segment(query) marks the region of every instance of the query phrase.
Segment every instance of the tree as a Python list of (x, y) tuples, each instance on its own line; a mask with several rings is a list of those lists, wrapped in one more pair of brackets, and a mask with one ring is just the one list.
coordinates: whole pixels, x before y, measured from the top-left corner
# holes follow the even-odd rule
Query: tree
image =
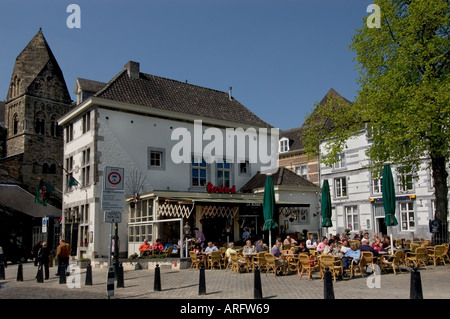
[(374, 2), (380, 7), (381, 17), (381, 28), (369, 27), (365, 22), (352, 38), (350, 49), (356, 52), (356, 67), (359, 73), (360, 89), (353, 103), (348, 103), (337, 97), (331, 97), (321, 103), (305, 121), (305, 151), (312, 156), (318, 156), (320, 143), (325, 142), (327, 154), (320, 159), (327, 164), (333, 163), (349, 138), (365, 129), (372, 140), (367, 153), (371, 161), (371, 170), (380, 172), (383, 164), (388, 161), (414, 171), (426, 160), (432, 172), (436, 202), (436, 217), (442, 224), (441, 240), (447, 242), (448, 190), (447, 180), (448, 176), (447, 168), (450, 152), (449, 57), (449, 41), (450, 17), (448, 0), (387, 0)]

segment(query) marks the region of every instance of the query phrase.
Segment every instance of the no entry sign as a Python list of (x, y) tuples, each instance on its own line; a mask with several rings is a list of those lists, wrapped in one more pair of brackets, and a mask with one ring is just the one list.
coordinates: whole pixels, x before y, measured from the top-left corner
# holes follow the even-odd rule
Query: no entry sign
[(104, 171), (105, 175), (105, 180), (104, 189), (107, 190), (124, 190), (124, 168), (112, 167), (107, 166)]

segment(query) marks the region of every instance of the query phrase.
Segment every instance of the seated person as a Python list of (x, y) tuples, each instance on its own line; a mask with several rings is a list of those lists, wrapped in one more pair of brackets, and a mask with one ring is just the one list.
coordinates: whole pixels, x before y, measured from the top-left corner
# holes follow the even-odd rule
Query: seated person
[(372, 252), (374, 256), (378, 256), (378, 250), (375, 250), (373, 247), (369, 246), (369, 240), (365, 238), (363, 238), (360, 245), (359, 249), (362, 253), (362, 251), (367, 251)]
[(147, 239), (144, 239), (144, 243), (140, 245), (139, 249), (140, 253), (140, 256), (144, 256), (149, 255), (152, 249), (151, 245), (149, 244)]
[(317, 252), (322, 253), (325, 248), (328, 244), (328, 239), (327, 237), (323, 237), (321, 242), (317, 245), (317, 249), (316, 247)]
[(161, 239), (157, 239), (155, 243), (154, 243), (152, 248), (154, 253), (159, 253), (164, 251), (164, 248), (162, 244), (161, 243)]
[(283, 244), (286, 245), (296, 245), (297, 243), (297, 241), (292, 238), (288, 235), (284, 241)]
[(342, 242), (342, 244), (340, 248), (340, 252), (344, 255), (346, 254), (349, 249), (350, 249), (348, 240), (346, 239), (345, 238)]
[(317, 242), (312, 234), (311, 236), (310, 234), (310, 238), (306, 241), (306, 247), (309, 249), (315, 249), (317, 246)]
[(251, 240), (247, 240), (246, 243), (246, 244), (243, 248), (243, 253), (246, 254), (252, 254), (257, 252), (255, 246), (252, 245)]
[(228, 245), (228, 249), (226, 250), (225, 254), (229, 261), (230, 262), (231, 262), (231, 258), (230, 253), (236, 253), (236, 250), (234, 248), (234, 242), (230, 242)]
[(208, 254), (212, 252), (213, 251), (218, 251), (218, 248), (215, 246), (214, 246), (212, 242), (208, 242), (207, 246), (204, 251), (204, 253)]
[[(285, 268), (286, 266), (285, 262), (282, 258), (281, 253), (281, 249), (280, 249), (282, 242), (277, 240), (275, 246), (272, 248), (271, 253), (274, 255), (275, 259), (275, 264), (278, 265), (283, 265)], [(285, 269), (284, 270), (285, 272)]]
[(263, 242), (262, 240), (259, 240), (257, 241), (255, 246), (256, 250), (257, 253), (262, 252), (267, 252), (266, 247), (267, 247)]
[(307, 246), (306, 247), (306, 243), (305, 241), (301, 241), (298, 248), (297, 252), (298, 254), (303, 253), (305, 253), (309, 255), (309, 250)]
[(348, 269), (351, 264), (353, 259), (356, 259), (354, 263), (358, 265), (361, 254), (360, 250), (358, 249), (356, 244), (355, 243), (351, 243), (350, 245), (350, 249), (345, 254), (342, 260), (343, 260), (343, 267), (344, 269)]
[(338, 249), (336, 246), (335, 240), (334, 239), (330, 239), (327, 246), (324, 248), (323, 253), (325, 255), (331, 255), (335, 257), (339, 258), (343, 257), (343, 255)]

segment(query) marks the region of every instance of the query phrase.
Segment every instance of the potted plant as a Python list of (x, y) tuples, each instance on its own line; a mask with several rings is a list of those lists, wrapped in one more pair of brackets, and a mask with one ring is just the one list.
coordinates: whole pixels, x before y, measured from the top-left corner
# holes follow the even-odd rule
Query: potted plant
[(350, 233), (351, 229), (349, 228), (348, 228), (344, 229), (344, 230), (347, 235), (347, 237)]
[(88, 258), (80, 258), (79, 260), (78, 258), (77, 264), (79, 267), (83, 269), (83, 268), (87, 268), (87, 267), (90, 263), (91, 260)]

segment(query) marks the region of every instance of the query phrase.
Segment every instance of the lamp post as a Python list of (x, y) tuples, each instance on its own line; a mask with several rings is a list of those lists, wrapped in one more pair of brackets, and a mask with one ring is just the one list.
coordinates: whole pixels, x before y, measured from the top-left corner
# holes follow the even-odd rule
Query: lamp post
[(185, 236), (186, 240), (185, 238), (186, 248), (185, 248), (186, 250), (186, 257), (188, 257), (188, 238), (187, 238), (190, 233), (191, 228), (188, 223), (187, 221), (184, 227), (183, 226)]

